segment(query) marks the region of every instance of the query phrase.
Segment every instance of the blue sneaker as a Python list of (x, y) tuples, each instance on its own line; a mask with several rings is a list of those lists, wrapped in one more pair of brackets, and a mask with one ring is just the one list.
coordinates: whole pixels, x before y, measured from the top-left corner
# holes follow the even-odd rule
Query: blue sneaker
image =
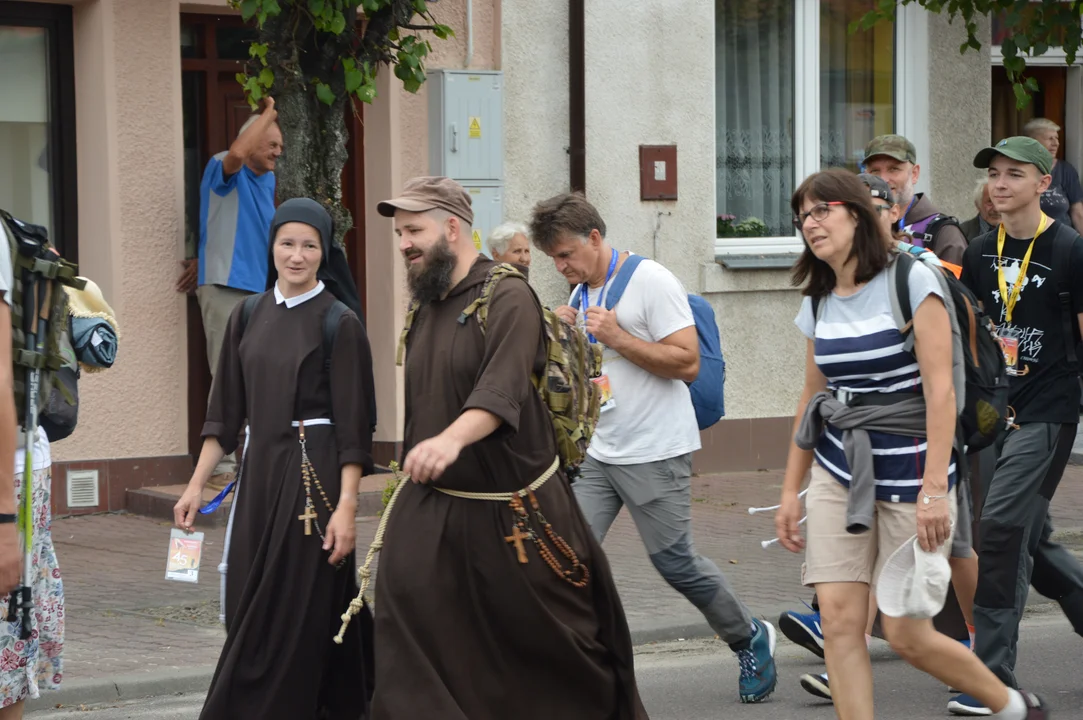
[(796, 644), (808, 650), (819, 657), (824, 659), (824, 642), (820, 620), (820, 614), (814, 611), (806, 614), (787, 611), (781, 614), (778, 621), (779, 628), (786, 637)]
[(777, 675), (774, 656), (777, 639), (775, 628), (767, 621), (753, 620), (757, 630), (751, 639), (749, 648), (736, 652), (740, 666), (739, 690), (741, 703), (758, 703), (767, 699), (777, 686)]
[(992, 710), (984, 706), (977, 700), (967, 694), (961, 694), (956, 696), (949, 701), (947, 709), (952, 715), (967, 716), (989, 716), (993, 715)]

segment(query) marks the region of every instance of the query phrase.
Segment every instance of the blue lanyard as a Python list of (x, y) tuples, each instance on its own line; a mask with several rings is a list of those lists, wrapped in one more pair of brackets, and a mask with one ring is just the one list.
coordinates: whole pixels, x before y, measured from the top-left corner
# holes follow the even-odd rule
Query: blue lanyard
[[(606, 275), (605, 280), (599, 291), (597, 306), (601, 307), (606, 284), (609, 282), (615, 270), (618, 259), (618, 253), (615, 247), (612, 251), (611, 260)], [(584, 314), (589, 305), (589, 295), (587, 289), (587, 283), (585, 282), (580, 285), (581, 302), (580, 300), (581, 310)], [(588, 333), (588, 339), (591, 343), (595, 343), (596, 339)]]
[(898, 222), (897, 230), (902, 231), (905, 226), (905, 221), (907, 216), (912, 208), (915, 204), (917, 200), (916, 193), (912, 198), (905, 211), (902, 216)]

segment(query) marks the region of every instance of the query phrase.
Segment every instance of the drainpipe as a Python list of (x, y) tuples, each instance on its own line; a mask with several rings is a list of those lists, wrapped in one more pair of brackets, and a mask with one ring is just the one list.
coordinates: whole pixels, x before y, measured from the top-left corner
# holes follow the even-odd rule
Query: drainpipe
[(464, 69), (470, 68), (474, 53), (474, 39), (473, 30), (472, 7), (472, 0), (466, 0), (466, 18), (465, 22), (467, 31), (467, 44), (466, 55), (464, 65)]
[(586, 192), (585, 133), (585, 0), (569, 0), (569, 105), (570, 115), (569, 122), (570, 187), (572, 191)]

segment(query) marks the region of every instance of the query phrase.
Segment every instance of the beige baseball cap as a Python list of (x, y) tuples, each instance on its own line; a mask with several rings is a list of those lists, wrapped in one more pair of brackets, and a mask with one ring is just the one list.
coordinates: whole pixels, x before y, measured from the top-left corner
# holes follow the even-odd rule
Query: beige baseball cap
[(401, 209), (410, 212), (423, 212), (438, 208), (445, 210), (460, 218), (471, 226), (473, 222), (472, 202), (470, 196), (459, 183), (449, 178), (440, 176), (423, 176), (410, 179), (404, 184), (400, 197), (377, 203), (377, 210), (382, 216), (393, 217), (396, 210)]

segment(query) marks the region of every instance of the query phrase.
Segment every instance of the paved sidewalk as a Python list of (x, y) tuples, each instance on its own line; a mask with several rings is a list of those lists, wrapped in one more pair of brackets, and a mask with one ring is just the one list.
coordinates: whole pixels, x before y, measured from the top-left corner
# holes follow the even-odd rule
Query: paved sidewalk
[[(164, 580), (169, 524), (133, 515), (113, 514), (55, 520), (53, 534), (65, 585), (67, 615), (63, 688), (31, 704), (32, 708), (204, 688), (208, 682), (225, 634), (216, 624), (219, 578), (216, 567), (221, 555), (224, 530), (206, 529), (204, 565), (197, 585)], [(699, 551), (717, 563), (755, 614), (771, 618), (812, 595), (798, 584), (801, 558), (777, 547), (762, 550), (759, 542), (774, 537), (772, 512), (750, 517), (747, 508), (777, 503), (781, 472), (761, 472), (697, 477), (692, 488), (694, 537)], [(700, 614), (657, 576), (626, 512), (621, 514), (603, 545), (611, 563), (636, 643), (706, 634), (708, 630)], [(1054, 517), (1058, 531), (1070, 530), (1068, 537), (1076, 547), (1083, 546), (1083, 466), (1070, 466), (1058, 492)], [(376, 517), (358, 520), (358, 545), (362, 556), (378, 526)]]

